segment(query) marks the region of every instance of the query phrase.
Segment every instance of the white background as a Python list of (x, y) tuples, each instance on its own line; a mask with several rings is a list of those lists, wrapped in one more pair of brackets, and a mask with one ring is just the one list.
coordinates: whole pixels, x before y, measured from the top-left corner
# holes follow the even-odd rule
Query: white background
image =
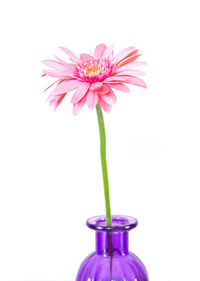
[(200, 114), (199, 67), (200, 63), (199, 24), (199, 14), (198, 1), (153, 0), (143, 1), (125, 0), (43, 1), (26, 1), (1, 1), (0, 12), (1, 43), (0, 48), (0, 96), (0, 224), (0, 280), (74, 280), (80, 263), (94, 248), (94, 232), (85, 226), (85, 222), (88, 217), (104, 213), (104, 202), (99, 153), (99, 137), (95, 110), (88, 110), (86, 106), (76, 118), (72, 115), (71, 95), (66, 97), (55, 113), (45, 102), (48, 93), (43, 94), (43, 89), (50, 83), (49, 79), (40, 77), (42, 68), (40, 61), (44, 59), (53, 59), (55, 55), (63, 55), (58, 46), (66, 46), (78, 54), (92, 50), (98, 43), (115, 44), (115, 53), (122, 49), (133, 45), (139, 48), (143, 54), (143, 60), (149, 64), (139, 68), (146, 72), (145, 80), (148, 85), (148, 90), (132, 86), (130, 94), (117, 92), (118, 103), (113, 106), (110, 114), (105, 114), (107, 137), (108, 163), (111, 193), (112, 213), (135, 216), (139, 221), (138, 227), (130, 232), (130, 249), (140, 257), (146, 266), (151, 281), (178, 281), (199, 280), (200, 242), (199, 201), (200, 136), (199, 132)]

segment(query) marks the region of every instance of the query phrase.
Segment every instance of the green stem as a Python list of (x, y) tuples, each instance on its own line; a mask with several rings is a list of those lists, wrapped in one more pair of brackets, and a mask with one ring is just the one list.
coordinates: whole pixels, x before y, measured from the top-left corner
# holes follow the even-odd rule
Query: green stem
[(108, 173), (107, 169), (106, 152), (106, 135), (105, 131), (104, 120), (102, 110), (99, 104), (98, 103), (96, 107), (98, 122), (99, 126), (100, 142), (100, 152), (101, 158), (102, 170), (104, 189), (105, 200), (106, 214), (106, 219), (107, 225), (111, 225), (111, 214), (110, 199), (109, 190)]

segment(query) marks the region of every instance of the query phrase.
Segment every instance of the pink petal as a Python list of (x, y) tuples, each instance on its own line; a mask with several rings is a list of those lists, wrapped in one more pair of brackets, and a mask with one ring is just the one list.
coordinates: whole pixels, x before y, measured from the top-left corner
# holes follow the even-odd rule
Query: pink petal
[(67, 66), (71, 64), (69, 63), (68, 63), (59, 57), (57, 56), (54, 57), (64, 66)]
[(80, 85), (74, 94), (71, 100), (72, 103), (76, 103), (80, 101), (86, 94), (90, 86), (90, 84), (88, 83), (81, 82)]
[(94, 53), (94, 59), (96, 60), (102, 57), (104, 53), (107, 48), (105, 44), (100, 44), (96, 46)]
[(137, 77), (125, 76), (123, 76), (127, 78), (126, 79), (125, 83), (129, 83), (135, 85), (141, 86), (142, 87), (147, 88), (147, 86), (145, 82), (141, 79)]
[(147, 64), (144, 62), (140, 62), (136, 61), (138, 62), (133, 61), (133, 62), (128, 63), (122, 67), (118, 68), (119, 71), (121, 71), (129, 69), (130, 67), (134, 67), (142, 65), (143, 65)]
[(46, 101), (49, 101), (50, 105), (52, 105), (50, 104), (55, 102), (55, 100), (56, 100), (61, 96), (64, 94), (67, 94), (65, 93), (61, 93), (63, 94), (56, 95), (52, 93), (47, 97)]
[(54, 105), (54, 110), (56, 110), (56, 109), (61, 102), (63, 100), (67, 93), (64, 93), (64, 94), (57, 96), (53, 96), (49, 101), (49, 106)]
[(138, 55), (138, 56), (142, 54), (139, 54), (139, 50), (136, 49), (136, 50), (130, 53), (120, 61), (116, 64), (119, 65), (120, 65), (125, 61), (130, 58), (134, 57)]
[(101, 99), (105, 100), (103, 101), (110, 105), (112, 105), (116, 103), (116, 96), (112, 90), (111, 88), (110, 91), (110, 92), (105, 95), (101, 95)]
[(105, 83), (109, 83), (113, 82), (117, 83), (122, 81), (122, 82), (126, 80), (122, 77), (118, 76), (110, 76), (103, 81)]
[(140, 54), (138, 55), (136, 55), (125, 60), (121, 62), (118, 66), (119, 68), (125, 65), (134, 61), (140, 56), (142, 55)]
[(61, 64), (61, 63), (51, 60), (43, 60), (42, 63), (46, 65), (59, 71), (65, 71), (63, 72), (67, 71), (66, 67)]
[(105, 112), (109, 113), (111, 109), (111, 106), (104, 101), (103, 99), (99, 98), (99, 104)]
[(69, 76), (67, 75), (69, 74), (64, 74), (59, 72), (55, 70), (42, 70), (44, 74), (48, 75), (48, 76), (56, 78), (64, 79)]
[(88, 54), (80, 54), (80, 59), (84, 62), (88, 62), (93, 58)]
[(94, 91), (99, 94), (102, 95), (102, 94), (106, 94), (110, 91), (110, 87), (108, 85), (104, 84), (102, 84), (102, 86), (98, 88), (97, 87)]
[(114, 63), (118, 63), (127, 56), (131, 53), (135, 51), (137, 49), (134, 47), (129, 47), (125, 49), (120, 52), (116, 55), (114, 59)]
[(118, 75), (144, 75), (145, 73), (139, 70), (134, 69), (130, 69), (124, 70), (119, 69), (116, 73)]
[(102, 56), (102, 58), (107, 59), (108, 59), (112, 56), (114, 44), (111, 45), (111, 46), (106, 49)]
[(70, 66), (65, 66), (63, 65), (59, 62), (51, 60), (43, 60), (42, 63), (47, 65), (48, 66), (52, 68), (54, 68), (54, 70), (51, 69), (51, 71), (55, 71), (58, 73), (56, 74), (65, 75), (69, 75), (73, 76), (74, 74), (74, 70), (69, 67)]
[(62, 95), (56, 100), (56, 101), (54, 105), (54, 110), (56, 110), (58, 106), (64, 98), (65, 97), (67, 93), (66, 93)]
[(74, 90), (78, 88), (78, 87), (83, 83), (78, 80), (72, 79), (74, 80), (65, 80), (56, 86), (52, 93), (53, 94), (57, 94), (55, 95), (61, 94), (65, 92), (73, 91)]
[(74, 71), (76, 70), (76, 65), (72, 63), (68, 63), (63, 60), (57, 56), (54, 57), (65, 67), (69, 70)]
[(125, 85), (121, 83), (117, 84), (107, 84), (110, 86), (114, 89), (124, 92), (129, 93), (130, 92), (129, 88)]
[(92, 84), (90, 88), (92, 91), (95, 90), (97, 90), (101, 88), (103, 84), (101, 83), (103, 82), (96, 82)]
[(78, 103), (74, 103), (73, 106), (73, 114), (76, 115), (77, 115), (78, 111), (79, 113), (80, 111), (84, 105), (86, 101), (86, 97), (82, 98)]
[(43, 92), (47, 91), (47, 90), (55, 84), (59, 82), (61, 80), (56, 80), (56, 81), (46, 88)]
[(72, 51), (65, 47), (60, 47), (60, 49), (64, 51), (69, 57), (73, 62), (78, 63), (80, 62), (80, 60)]
[(98, 94), (97, 94), (94, 92), (89, 90), (87, 94), (87, 97), (86, 97), (88, 108), (92, 109), (94, 107), (97, 105), (99, 98)]

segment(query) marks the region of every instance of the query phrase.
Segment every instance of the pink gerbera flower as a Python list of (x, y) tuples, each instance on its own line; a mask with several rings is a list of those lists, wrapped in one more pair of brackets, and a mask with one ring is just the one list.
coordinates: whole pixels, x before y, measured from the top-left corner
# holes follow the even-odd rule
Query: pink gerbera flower
[(68, 92), (75, 90), (71, 100), (74, 114), (77, 114), (82, 108), (85, 102), (91, 110), (98, 102), (102, 109), (107, 112), (110, 112), (111, 107), (116, 101), (116, 96), (112, 90), (115, 89), (124, 92), (129, 92), (129, 88), (124, 83), (133, 84), (147, 88), (145, 82), (134, 75), (143, 75), (144, 73), (133, 68), (145, 63), (136, 61), (140, 55), (139, 52), (135, 47), (129, 47), (121, 51), (115, 56), (113, 56), (113, 46), (107, 47), (103, 44), (100, 44), (96, 47), (93, 55), (85, 54), (81, 54), (80, 57), (76, 56), (72, 51), (64, 47), (60, 47), (69, 57), (72, 63), (69, 63), (56, 56), (57, 61), (51, 60), (41, 61), (52, 69), (43, 70), (43, 76), (47, 75), (58, 79), (45, 90), (56, 84), (56, 86), (48, 97), (49, 104), (54, 105), (54, 109), (56, 109)]

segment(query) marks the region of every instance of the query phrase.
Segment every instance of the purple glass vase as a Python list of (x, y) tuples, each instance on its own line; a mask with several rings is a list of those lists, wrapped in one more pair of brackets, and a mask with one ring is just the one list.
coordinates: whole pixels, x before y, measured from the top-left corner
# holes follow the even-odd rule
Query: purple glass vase
[(137, 226), (137, 220), (134, 218), (126, 216), (114, 215), (112, 218), (112, 226), (106, 226), (106, 220), (105, 216), (99, 216), (91, 218), (87, 220), (87, 226), (92, 229), (96, 230), (96, 251), (90, 254), (82, 263), (78, 272), (77, 276), (76, 281), (141, 281), (148, 281), (148, 276), (145, 268), (143, 264), (138, 257), (129, 251), (128, 246), (128, 231)]

